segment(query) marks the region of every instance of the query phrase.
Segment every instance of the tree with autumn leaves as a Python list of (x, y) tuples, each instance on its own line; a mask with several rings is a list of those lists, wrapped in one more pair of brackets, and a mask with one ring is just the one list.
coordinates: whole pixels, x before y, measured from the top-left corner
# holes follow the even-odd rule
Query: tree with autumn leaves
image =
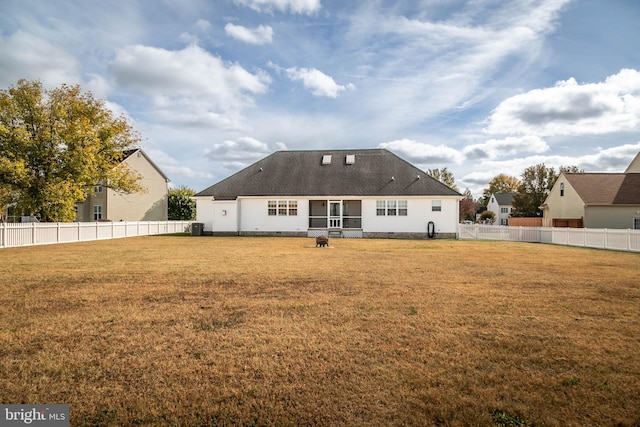
[(0, 92), (0, 206), (12, 205), (15, 211), (37, 216), (41, 221), (73, 221), (75, 217), (75, 204), (87, 198), (94, 185), (100, 184), (124, 193), (144, 191), (140, 184), (141, 177), (123, 164), (123, 152), (139, 143), (140, 138), (124, 116), (116, 117), (105, 105), (103, 101), (97, 100), (89, 93), (82, 92), (79, 85), (65, 85), (52, 89), (44, 89), (42, 83), (37, 81), (20, 80), (16, 85)]
[(543, 215), (540, 207), (550, 192), (558, 177), (562, 172), (569, 173), (575, 173), (582, 172), (577, 166), (561, 166), (557, 172), (553, 167), (548, 167), (543, 164), (538, 164), (526, 168), (523, 172), (520, 179), (503, 174), (499, 174), (490, 181), (489, 187), (484, 190), (483, 196), (485, 206), (491, 194), (502, 193), (510, 193), (515, 194), (512, 204), (513, 207), (512, 216), (517, 217), (537, 217)]

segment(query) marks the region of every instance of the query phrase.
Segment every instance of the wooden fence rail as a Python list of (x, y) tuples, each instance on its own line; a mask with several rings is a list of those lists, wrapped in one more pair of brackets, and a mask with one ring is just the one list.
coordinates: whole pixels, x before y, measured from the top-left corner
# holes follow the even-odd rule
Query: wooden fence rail
[(85, 222), (63, 223), (0, 223), (0, 248), (48, 244), (64, 243), (130, 237), (175, 233), (187, 231), (191, 221), (124, 221), (122, 222)]
[(497, 240), (550, 243), (564, 245), (595, 248), (636, 252), (640, 252), (640, 230), (622, 229), (603, 229), (544, 227), (518, 227), (483, 225), (477, 224), (473, 225), (459, 224), (459, 239), (486, 240)]

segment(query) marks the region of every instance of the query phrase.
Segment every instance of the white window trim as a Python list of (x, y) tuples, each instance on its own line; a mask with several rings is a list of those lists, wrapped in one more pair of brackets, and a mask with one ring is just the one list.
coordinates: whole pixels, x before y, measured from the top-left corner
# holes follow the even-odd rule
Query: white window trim
[(403, 199), (390, 199), (386, 200), (376, 200), (376, 216), (408, 216), (408, 201)]
[(267, 212), (268, 216), (297, 216), (298, 208), (298, 200), (286, 200), (267, 200)]

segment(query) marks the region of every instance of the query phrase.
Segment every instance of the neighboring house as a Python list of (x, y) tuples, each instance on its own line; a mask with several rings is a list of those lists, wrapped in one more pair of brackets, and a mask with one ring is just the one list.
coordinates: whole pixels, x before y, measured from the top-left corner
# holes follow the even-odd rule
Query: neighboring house
[(195, 195), (197, 206), (197, 222), (203, 223), (205, 232), (216, 234), (308, 236), (324, 235), (346, 237), (404, 237), (411, 238), (442, 237), (456, 237), (457, 231), (460, 194), (384, 148), (362, 150), (298, 151), (281, 151), (274, 153)]
[(142, 176), (140, 183), (146, 191), (129, 194), (117, 192), (101, 185), (94, 186), (93, 192), (85, 201), (77, 203), (77, 221), (163, 221), (168, 219), (168, 184), (169, 180), (166, 176), (141, 149), (125, 150), (123, 162), (131, 169)]
[(542, 206), (545, 226), (626, 229), (640, 229), (640, 152), (631, 163), (624, 173), (561, 173), (547, 198)]
[(515, 194), (511, 193), (494, 193), (490, 195), (489, 201), (487, 205), (487, 210), (493, 212), (496, 217), (496, 224), (501, 225), (508, 225), (509, 218), (511, 217), (512, 208), (512, 202)]

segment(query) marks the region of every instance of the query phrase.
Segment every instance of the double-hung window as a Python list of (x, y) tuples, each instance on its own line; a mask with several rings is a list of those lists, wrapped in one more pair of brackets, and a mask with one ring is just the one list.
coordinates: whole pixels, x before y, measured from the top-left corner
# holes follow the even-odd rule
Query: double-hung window
[(401, 216), (407, 216), (408, 212), (408, 204), (407, 200), (398, 200), (398, 215)]
[(93, 220), (96, 221), (101, 220), (102, 218), (102, 206), (100, 205), (94, 205), (93, 208)]
[(432, 203), (432, 212), (438, 212), (442, 211), (442, 201), (440, 200), (433, 200)]
[(269, 200), (267, 208), (269, 216), (297, 216), (298, 206), (298, 202), (295, 200)]
[(408, 212), (408, 204), (407, 200), (376, 200), (376, 216), (407, 216)]

